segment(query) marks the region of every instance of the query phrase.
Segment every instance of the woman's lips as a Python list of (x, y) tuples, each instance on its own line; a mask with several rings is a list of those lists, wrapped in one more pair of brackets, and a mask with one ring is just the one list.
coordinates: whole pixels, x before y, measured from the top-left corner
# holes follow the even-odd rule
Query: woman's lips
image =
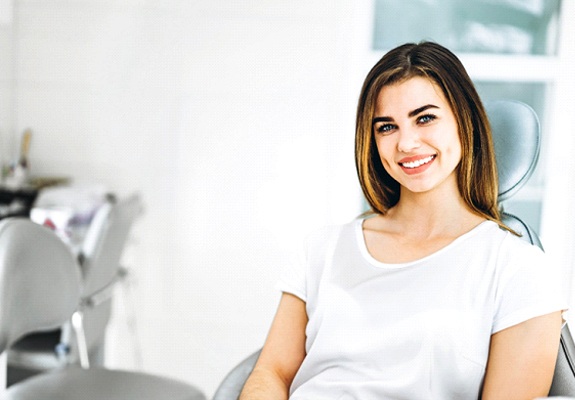
[(420, 173), (426, 170), (432, 164), (436, 157), (434, 153), (433, 155), (407, 157), (402, 159), (398, 163), (404, 172), (410, 175)]

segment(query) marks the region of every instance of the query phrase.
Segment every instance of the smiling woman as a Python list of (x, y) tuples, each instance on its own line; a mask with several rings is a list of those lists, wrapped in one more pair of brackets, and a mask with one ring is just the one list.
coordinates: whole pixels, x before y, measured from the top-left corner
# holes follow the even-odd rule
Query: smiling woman
[(310, 235), (293, 266), (285, 271), (277, 286), (284, 293), (266, 343), (240, 399), (429, 399), (529, 399), (549, 393), (558, 348), (562, 310), (568, 308), (560, 290), (559, 268), (549, 265), (540, 249), (523, 241), (501, 223), (497, 202), (497, 177), (491, 131), (481, 100), (460, 61), (447, 49), (435, 43), (405, 44), (387, 53), (369, 72), (360, 95), (356, 124), (356, 162), (360, 183), (373, 212), (341, 226), (328, 227)]
[[(377, 137), (372, 135), (373, 130), (382, 129), (389, 130), (390, 126), (380, 124), (379, 118), (389, 119), (389, 115), (379, 114), (386, 111), (381, 109), (382, 96), (388, 97), (401, 97), (408, 114), (401, 117), (424, 117), (417, 122), (434, 125), (430, 120), (439, 117), (432, 113), (423, 113), (430, 110), (426, 105), (435, 105), (441, 114), (452, 113), (460, 140), (462, 161), (458, 166), (457, 178), (459, 189), (464, 199), (473, 210), (492, 220), (499, 220), (497, 204), (497, 174), (494, 157), (493, 146), (486, 114), (472, 82), (460, 61), (448, 49), (433, 43), (423, 43), (419, 52), (415, 52), (409, 45), (401, 46), (391, 51), (371, 70), (366, 79), (360, 96), (356, 124), (356, 161), (359, 177), (367, 200), (373, 210), (384, 214), (399, 201), (400, 189), (399, 183), (382, 164), (378, 154)], [(403, 98), (403, 94), (395, 94), (389, 87), (395, 87), (413, 77), (422, 78), (411, 83), (404, 89), (409, 98)], [(425, 89), (425, 97), (420, 93), (419, 89)], [(385, 85), (386, 91), (380, 91)]]

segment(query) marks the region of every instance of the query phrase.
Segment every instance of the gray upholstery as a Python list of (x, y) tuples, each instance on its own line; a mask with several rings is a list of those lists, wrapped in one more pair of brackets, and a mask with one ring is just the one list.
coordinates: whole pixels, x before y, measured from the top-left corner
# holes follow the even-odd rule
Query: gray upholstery
[[(517, 192), (527, 181), (534, 171), (538, 160), (540, 149), (540, 127), (538, 118), (532, 108), (518, 101), (506, 100), (500, 100), (485, 103), (492, 130), (498, 168), (499, 186), (499, 202), (504, 201)], [(575, 345), (566, 322), (562, 329), (560, 346), (550, 396), (575, 396)], [(220, 385), (213, 400), (232, 400), (237, 399), (249, 374), (255, 365), (260, 352), (256, 352), (243, 361), (226, 376)], [(521, 235), (524, 240), (543, 248), (537, 234), (525, 223), (519, 217), (503, 212), (501, 221)]]
[(118, 201), (111, 201), (104, 205), (94, 217), (82, 246), (82, 267), (85, 283), (83, 290), (83, 297), (89, 297), (100, 291), (112, 282), (117, 276), (120, 265), (120, 261), (132, 226), (136, 219), (142, 212), (143, 207), (139, 195), (135, 194)]
[(575, 344), (567, 324), (565, 323), (562, 328), (559, 352), (554, 374), (553, 380), (549, 396), (568, 396), (575, 397)]
[(231, 400), (238, 399), (245, 382), (252, 371), (259, 356), (261, 351), (258, 350), (242, 361), (232, 370), (228, 374), (224, 379), (218, 388), (212, 400)]
[(50, 399), (67, 400), (140, 400), (150, 399), (163, 400), (199, 400), (205, 398), (200, 392), (186, 384), (175, 380), (143, 373), (135, 373), (124, 371), (96, 368), (85, 370), (78, 367), (69, 367), (63, 370), (55, 370), (37, 376), (11, 387), (5, 400), (46, 400)]
[[(0, 354), (21, 336), (28, 333), (62, 326), (79, 307), (81, 296), (80, 267), (70, 250), (53, 232), (26, 219), (5, 219), (0, 222)], [(162, 400), (166, 399), (183, 400), (202, 400), (206, 397), (195, 387), (172, 379), (136, 372), (108, 370), (98, 368), (86, 369), (71, 366), (32, 377), (9, 387), (1, 398), (5, 400), (21, 400), (25, 399), (60, 400), (72, 399), (79, 400)]]
[(499, 194), (498, 198), (500, 202), (506, 200), (518, 191), (531, 176), (536, 166), (540, 151), (540, 126), (538, 118), (532, 108), (521, 102), (509, 100), (499, 100), (485, 103), (485, 107), (489, 117), (493, 133), (493, 138), (498, 169), (499, 185)]
[[(80, 259), (83, 276), (83, 289), (82, 294), (83, 316), (86, 344), (89, 357), (91, 364), (99, 353), (104, 351), (106, 329), (111, 315), (113, 289), (120, 280), (125, 272), (120, 263), (133, 225), (143, 209), (142, 202), (138, 194), (134, 194), (119, 200), (113, 199), (103, 206), (94, 217), (89, 229), (83, 242)], [(73, 350), (78, 348), (73, 335), (71, 346), (72, 352), (71, 357), (72, 362), (80, 357)]]
[(75, 258), (69, 249), (53, 232), (26, 219), (11, 218), (0, 221), (0, 353), (24, 335), (32, 331), (50, 330), (62, 325), (78, 306), (80, 291), (80, 275), (75, 263)]

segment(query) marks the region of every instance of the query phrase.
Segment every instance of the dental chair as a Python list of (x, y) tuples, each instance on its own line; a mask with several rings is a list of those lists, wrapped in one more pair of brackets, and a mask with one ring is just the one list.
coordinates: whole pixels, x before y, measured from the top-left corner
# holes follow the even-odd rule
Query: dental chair
[[(54, 232), (27, 219), (10, 218), (0, 221), (0, 354), (4, 353), (12, 344), (25, 335), (33, 332), (48, 331), (61, 327), (73, 316), (86, 307), (84, 295), (82, 274), (77, 258), (70, 249)], [(0, 399), (5, 400), (147, 400), (171, 399), (176, 400), (204, 400), (206, 396), (194, 386), (169, 378), (138, 372), (105, 369), (100, 367), (90, 368), (73, 364), (44, 372), (16, 383), (4, 390), (0, 387)], [(1, 366), (1, 374), (6, 370)], [(80, 317), (77, 322), (83, 322)]]
[(8, 370), (8, 385), (47, 370), (60, 367), (67, 364), (80, 364), (87, 368), (90, 364), (100, 366), (104, 365), (104, 359), (106, 331), (112, 310), (112, 296), (115, 288), (127, 272), (119, 263), (132, 226), (136, 219), (142, 212), (143, 207), (138, 193), (120, 200), (110, 197), (98, 210), (92, 219), (81, 246), (78, 257), (82, 280), (82, 296), (81, 309), (77, 310), (72, 321), (50, 332), (36, 332), (22, 338), (7, 350)]
[[(128, 197), (121, 199), (110, 198), (99, 210), (94, 217), (83, 243), (79, 259), (84, 283), (80, 310), (76, 311), (72, 324), (70, 333), (64, 332), (64, 336), (70, 336), (68, 342), (63, 343), (66, 347), (62, 350), (68, 352), (68, 362), (79, 362), (85, 369), (91, 364), (104, 365), (104, 352), (106, 329), (111, 316), (113, 295), (117, 286), (122, 283), (128, 273), (126, 268), (121, 265), (122, 256), (134, 223), (144, 210), (139, 194), (134, 194)], [(77, 330), (83, 328), (83, 333)]]
[[(505, 201), (518, 191), (532, 175), (538, 160), (540, 149), (540, 125), (536, 114), (530, 107), (520, 102), (507, 100), (500, 100), (486, 103), (485, 107), (491, 123), (499, 176), (499, 192), (498, 199), (503, 208), (502, 219), (505, 224), (522, 235), (523, 239), (533, 244), (543, 248), (537, 234), (524, 222), (518, 217), (510, 213), (505, 212)], [(563, 324), (561, 335), (560, 346), (553, 381), (549, 396), (575, 396), (575, 345), (567, 324)], [(259, 356), (260, 349), (245, 359), (232, 369), (220, 384), (212, 400), (237, 400), (244, 384), (256, 363)]]
[[(540, 150), (540, 127), (538, 117), (530, 107), (517, 101), (501, 100), (490, 102), (485, 105), (492, 127), (499, 177), (499, 188), (498, 201), (503, 204), (502, 222), (522, 235), (523, 239), (543, 249), (543, 245), (532, 228), (518, 217), (505, 211), (505, 201), (517, 192), (531, 176), (536, 166)], [(549, 396), (575, 396), (575, 345), (567, 323), (565, 321), (562, 327), (559, 350), (552, 384)]]

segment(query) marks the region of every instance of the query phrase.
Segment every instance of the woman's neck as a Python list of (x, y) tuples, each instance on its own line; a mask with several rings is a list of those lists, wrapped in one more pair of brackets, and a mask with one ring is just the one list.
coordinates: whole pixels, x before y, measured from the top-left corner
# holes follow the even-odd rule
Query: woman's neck
[(422, 238), (430, 238), (436, 236), (452, 236), (457, 237), (473, 228), (486, 219), (472, 212), (459, 193), (444, 193), (433, 191), (422, 193), (417, 193), (402, 191), (399, 202), (386, 214), (387, 219), (394, 224), (397, 228), (411, 236)]

